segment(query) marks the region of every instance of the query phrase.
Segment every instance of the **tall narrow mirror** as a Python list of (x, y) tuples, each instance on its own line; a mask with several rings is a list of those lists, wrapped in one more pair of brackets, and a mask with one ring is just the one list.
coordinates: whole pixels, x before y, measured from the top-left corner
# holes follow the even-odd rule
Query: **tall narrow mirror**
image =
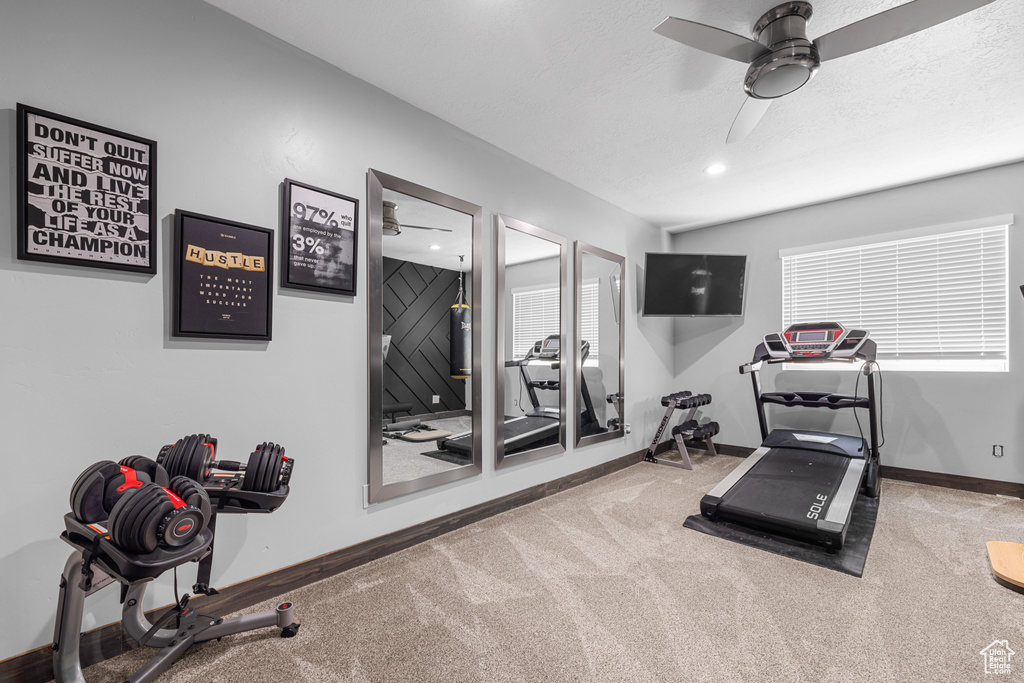
[(624, 278), (624, 257), (577, 240), (575, 244), (575, 304), (576, 310), (575, 343), (579, 351), (576, 357), (576, 445), (580, 446), (623, 437), (625, 433), (624, 398), (624, 329), (623, 322), (625, 287)]
[(481, 357), (480, 312), (482, 207), (372, 169), (368, 173), (368, 385), (369, 407), (368, 448), (368, 502), (373, 503), (481, 473)]
[(568, 376), (562, 352), (566, 344), (567, 308), (567, 239), (546, 230), (500, 214), (497, 218), (496, 357), (496, 467), (503, 467), (565, 451), (566, 425), (566, 380)]

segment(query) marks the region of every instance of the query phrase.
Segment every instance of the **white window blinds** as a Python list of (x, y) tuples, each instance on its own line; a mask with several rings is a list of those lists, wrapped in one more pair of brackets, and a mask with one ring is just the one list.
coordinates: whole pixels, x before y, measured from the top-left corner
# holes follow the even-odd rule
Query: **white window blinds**
[[(529, 290), (513, 291), (513, 359), (522, 359), (536, 342), (560, 331), (559, 302), (559, 289), (555, 287)], [(598, 299), (597, 282), (584, 284), (582, 310), (583, 323), (581, 329), (582, 338), (591, 342), (591, 358), (597, 358), (597, 341), (598, 319), (597, 309)]]
[(582, 289), (580, 319), (580, 339), (589, 342), (590, 346), (589, 351), (588, 365), (596, 365), (599, 357), (599, 281), (583, 282)]
[(793, 255), (783, 255), (783, 327), (800, 322), (836, 321), (848, 326), (867, 330), (877, 345), (879, 359), (890, 360), (886, 367), (904, 369), (1007, 371), (1008, 300), (1007, 225), (953, 231)]
[(534, 343), (560, 331), (559, 300), (559, 288), (552, 288), (513, 292), (513, 360), (523, 359)]

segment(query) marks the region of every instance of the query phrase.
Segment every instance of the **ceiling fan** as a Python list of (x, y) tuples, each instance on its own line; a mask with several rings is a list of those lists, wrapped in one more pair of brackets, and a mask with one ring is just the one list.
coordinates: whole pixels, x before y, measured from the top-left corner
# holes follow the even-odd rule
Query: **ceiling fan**
[(810, 41), (806, 36), (806, 25), (812, 14), (811, 4), (803, 1), (786, 2), (766, 12), (753, 26), (753, 40), (731, 32), (683, 19), (668, 17), (653, 30), (659, 34), (703, 51), (749, 64), (744, 83), (744, 90), (748, 96), (736, 117), (727, 136), (727, 144), (745, 138), (762, 117), (773, 100), (795, 91), (808, 82), (824, 61), (841, 57), (895, 40), (954, 18), (990, 3), (995, 0), (914, 0), (843, 27)]
[(382, 231), (384, 235), (395, 236), (400, 235), (404, 228), (445, 232), (451, 233), (454, 230), (449, 229), (434, 227), (400, 224), (396, 217), (397, 204), (389, 201), (383, 201), (383, 210)]

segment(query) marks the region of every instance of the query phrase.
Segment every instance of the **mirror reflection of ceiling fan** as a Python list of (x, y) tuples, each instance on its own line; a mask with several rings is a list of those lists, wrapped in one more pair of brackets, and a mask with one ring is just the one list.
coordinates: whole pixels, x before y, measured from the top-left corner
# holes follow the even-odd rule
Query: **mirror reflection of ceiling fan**
[(823, 61), (841, 57), (895, 40), (954, 18), (990, 3), (995, 0), (914, 0), (843, 27), (810, 41), (806, 36), (806, 25), (812, 14), (811, 4), (803, 1), (785, 2), (768, 11), (753, 26), (752, 39), (717, 28), (669, 16), (653, 30), (659, 34), (708, 53), (750, 64), (744, 82), (747, 98), (738, 113), (727, 136), (727, 144), (745, 138), (766, 112), (772, 101), (797, 90), (810, 80)]
[(452, 229), (434, 227), (400, 224), (396, 217), (397, 204), (389, 201), (383, 201), (383, 212), (382, 231), (384, 235), (396, 236), (401, 234), (404, 228), (434, 231), (452, 233)]

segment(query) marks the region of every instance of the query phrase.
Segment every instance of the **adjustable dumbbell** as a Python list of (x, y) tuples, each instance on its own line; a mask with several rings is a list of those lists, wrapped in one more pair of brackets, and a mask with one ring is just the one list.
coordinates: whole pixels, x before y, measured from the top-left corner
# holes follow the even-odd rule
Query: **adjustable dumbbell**
[(285, 456), (285, 447), (271, 442), (263, 442), (255, 447), (248, 460), (246, 465), (233, 461), (221, 461), (219, 468), (231, 471), (245, 472), (240, 488), (244, 490), (263, 492), (273, 492), (289, 483), (294, 461)]
[(114, 506), (125, 493), (148, 483), (164, 486), (169, 485), (169, 477), (164, 468), (157, 463), (143, 456), (136, 455), (125, 458), (119, 463), (108, 461), (101, 461), (93, 464), (80, 474), (72, 486), (70, 500), (72, 511), (77, 519), (85, 523), (91, 523), (106, 520)]
[(259, 492), (273, 492), (288, 484), (295, 461), (285, 456), (285, 447), (268, 441), (257, 445), (246, 463), (229, 460), (215, 460), (217, 439), (207, 434), (197, 434), (179, 439), (176, 443), (162, 447), (156, 461), (163, 464), (170, 475), (182, 475), (195, 479), (205, 486), (211, 483), (214, 469), (230, 472), (244, 473), (240, 483), (241, 490)]
[(182, 476), (170, 479), (162, 466), (143, 456), (131, 456), (118, 463), (103, 461), (93, 464), (76, 479), (71, 492), (72, 512), (76, 519), (87, 524), (105, 522), (112, 542), (124, 550), (134, 553), (151, 553), (159, 547), (177, 547), (187, 544), (205, 529), (212, 515), (208, 495), (197, 482)]
[(206, 434), (195, 434), (182, 438), (173, 444), (162, 446), (155, 461), (164, 466), (170, 476), (184, 476), (202, 483), (210, 476), (217, 442), (216, 438)]
[(147, 484), (122, 497), (111, 511), (108, 523), (108, 528), (112, 541), (121, 548), (136, 553), (151, 553), (159, 547), (179, 547), (187, 544), (205, 529), (210, 519), (211, 511), (210, 501), (206, 493), (198, 483), (186, 477), (178, 476), (171, 480), (169, 489), (155, 484)]

